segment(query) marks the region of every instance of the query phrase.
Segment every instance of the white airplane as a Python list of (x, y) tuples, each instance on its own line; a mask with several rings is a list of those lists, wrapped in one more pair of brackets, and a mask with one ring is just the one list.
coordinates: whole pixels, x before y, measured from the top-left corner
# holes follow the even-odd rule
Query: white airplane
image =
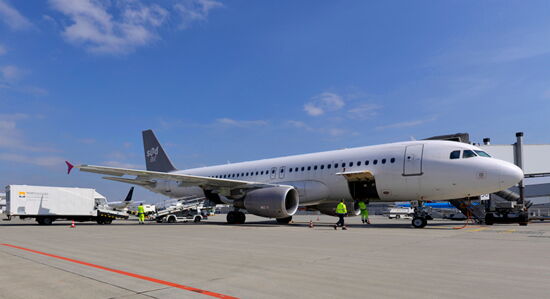
[(126, 211), (130, 205), (130, 204), (134, 203), (136, 203), (132, 201), (133, 192), (135, 187), (131, 187), (131, 188), (124, 201), (106, 202), (107, 206), (112, 209), (115, 210), (122, 211)]
[[(395, 202), (410, 201), (416, 205), (412, 226), (419, 228), (426, 226), (428, 217), (423, 208), (422, 201), (443, 201), (453, 199), (470, 198), (507, 189), (521, 181), (524, 175), (521, 169), (513, 164), (493, 158), (478, 147), (464, 143), (436, 140), (411, 141), (330, 151), (183, 170), (176, 170), (151, 130), (142, 131), (147, 170), (139, 170), (89, 165), (75, 166), (82, 171), (111, 175), (103, 179), (139, 185), (152, 191), (174, 198), (189, 196), (205, 197), (216, 203), (232, 204), (236, 209), (227, 214), (227, 222), (233, 224), (245, 223), (245, 215), (241, 208), (255, 215), (276, 219), (280, 223), (289, 223), (299, 206), (319, 211), (324, 214), (333, 215), (338, 201), (344, 199), (353, 216), (359, 214), (355, 204), (359, 201), (374, 202)], [(136, 176), (130, 178), (124, 175)]]

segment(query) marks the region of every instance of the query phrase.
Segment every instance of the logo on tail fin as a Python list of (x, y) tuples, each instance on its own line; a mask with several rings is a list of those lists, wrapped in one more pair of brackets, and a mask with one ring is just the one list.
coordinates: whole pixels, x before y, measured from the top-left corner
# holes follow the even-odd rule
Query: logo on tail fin
[(154, 163), (156, 161), (159, 151), (159, 147), (157, 146), (158, 147), (154, 147), (146, 151), (146, 156), (149, 160), (150, 163)]

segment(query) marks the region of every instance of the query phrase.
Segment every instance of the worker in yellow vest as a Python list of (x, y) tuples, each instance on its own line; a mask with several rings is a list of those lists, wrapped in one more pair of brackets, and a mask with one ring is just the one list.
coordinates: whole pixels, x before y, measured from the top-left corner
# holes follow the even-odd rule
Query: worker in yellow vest
[(334, 225), (334, 229), (336, 230), (338, 226), (341, 226), (343, 230), (347, 230), (346, 226), (345, 228), (344, 217), (346, 216), (347, 212), (347, 208), (344, 202), (344, 200), (341, 200), (338, 204), (335, 211), (336, 215), (339, 217), (339, 221)]
[(143, 208), (143, 203), (141, 203), (138, 207), (138, 214), (139, 224), (144, 224), (145, 217), (144, 206)]
[(369, 216), (368, 211), (367, 204), (363, 201), (359, 201), (358, 204), (358, 206), (360, 210), (362, 223), (370, 224)]

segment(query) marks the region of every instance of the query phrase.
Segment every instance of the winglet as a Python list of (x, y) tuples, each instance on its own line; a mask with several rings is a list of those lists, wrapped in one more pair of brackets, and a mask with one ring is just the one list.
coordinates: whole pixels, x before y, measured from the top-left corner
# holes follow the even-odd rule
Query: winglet
[(67, 174), (70, 174), (71, 171), (74, 167), (74, 165), (67, 161), (65, 161), (66, 164), (68, 169), (67, 170)]

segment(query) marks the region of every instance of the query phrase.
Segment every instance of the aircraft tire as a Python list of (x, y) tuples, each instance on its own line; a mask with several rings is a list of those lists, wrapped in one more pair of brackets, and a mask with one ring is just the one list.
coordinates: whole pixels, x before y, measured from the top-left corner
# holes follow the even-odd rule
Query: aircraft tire
[(42, 224), (47, 225), (51, 225), (53, 223), (53, 219), (49, 217), (46, 217), (42, 219)]
[(194, 222), (197, 223), (201, 221), (201, 217), (199, 216), (195, 216), (194, 218)]
[(427, 225), (427, 221), (426, 218), (420, 217), (414, 217), (411, 223), (414, 228), (423, 228)]
[(288, 216), (290, 217), (280, 218), (276, 218), (277, 223), (280, 224), (289, 224), (292, 220), (292, 216)]
[(240, 224), (244, 224), (246, 220), (246, 216), (245, 213), (239, 211), (238, 213), (237, 211), (238, 217), (238, 222), (236, 223)]
[(238, 218), (237, 213), (235, 211), (231, 211), (227, 213), (226, 219), (228, 224), (237, 224)]

